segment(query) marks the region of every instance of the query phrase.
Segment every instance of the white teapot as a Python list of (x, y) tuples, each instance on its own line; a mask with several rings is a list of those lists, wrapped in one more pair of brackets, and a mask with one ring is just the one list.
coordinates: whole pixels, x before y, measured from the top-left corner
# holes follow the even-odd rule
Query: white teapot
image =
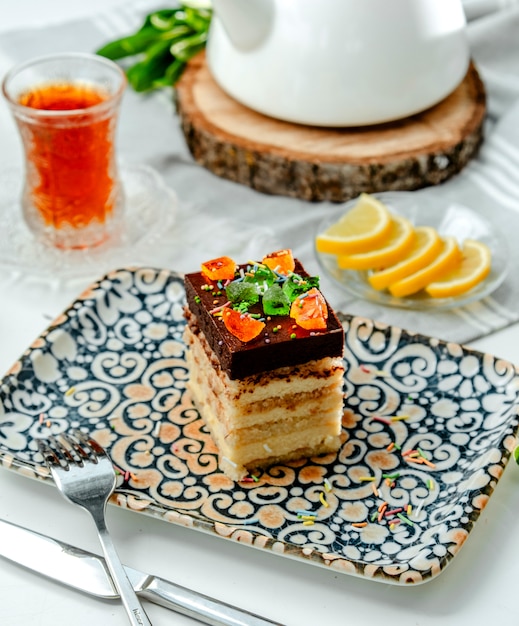
[(207, 47), (209, 69), (217, 83), (233, 98), (258, 112), (287, 121), (320, 126), (350, 126), (369, 125), (401, 119), (429, 108), (450, 94), (464, 78), (469, 64), (469, 51), (465, 28), (466, 24), (461, 0), (213, 0), (214, 12)]

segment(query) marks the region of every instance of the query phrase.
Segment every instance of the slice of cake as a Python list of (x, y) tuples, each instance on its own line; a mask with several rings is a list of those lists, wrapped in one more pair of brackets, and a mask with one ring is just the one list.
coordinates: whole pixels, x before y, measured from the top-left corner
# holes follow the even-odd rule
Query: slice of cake
[(341, 324), (319, 290), (318, 278), (309, 276), (300, 263), (294, 260), (290, 250), (283, 250), (267, 256), (261, 261), (238, 266), (227, 256), (202, 264), (202, 271), (185, 275), (185, 286), (187, 299), (185, 341), (188, 347), (187, 360), (190, 372), (188, 385), (194, 402), (213, 437), (220, 454), (220, 468), (234, 480), (240, 480), (253, 470), (274, 464), (337, 451), (340, 445), (341, 422), (343, 410), (344, 336)]

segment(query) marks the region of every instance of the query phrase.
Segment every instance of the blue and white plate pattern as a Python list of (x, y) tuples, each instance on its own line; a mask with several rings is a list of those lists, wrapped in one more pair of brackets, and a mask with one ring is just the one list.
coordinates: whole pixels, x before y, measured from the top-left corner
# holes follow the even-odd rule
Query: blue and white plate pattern
[(92, 434), (109, 452), (120, 474), (112, 503), (256, 547), (373, 580), (403, 584), (426, 582), (440, 573), (459, 551), (493, 492), (514, 447), (518, 429), (519, 375), (514, 365), (491, 356), (358, 317), (342, 316), (346, 334), (343, 445), (339, 453), (273, 467), (236, 484), (218, 469), (216, 448), (186, 391), (187, 372), (183, 339), (185, 297), (182, 277), (167, 270), (132, 268), (113, 271), (91, 286), (39, 336), (0, 382), (0, 464), (31, 478), (51, 480), (38, 450), (37, 439), (78, 426)]

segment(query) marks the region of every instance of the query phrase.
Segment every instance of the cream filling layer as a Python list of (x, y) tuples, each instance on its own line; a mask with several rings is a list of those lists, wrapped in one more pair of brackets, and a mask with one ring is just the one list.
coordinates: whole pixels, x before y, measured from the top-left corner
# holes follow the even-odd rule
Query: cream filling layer
[[(186, 357), (190, 372), (188, 387), (194, 401), (210, 431), (220, 452), (220, 464), (227, 474), (238, 480), (246, 474), (248, 469), (308, 456), (337, 451), (339, 447), (343, 406), (343, 359), (326, 357), (294, 368), (282, 368), (240, 380), (232, 380), (219, 368), (214, 366), (215, 356), (204, 337), (186, 328), (185, 339), (190, 348)], [(261, 377), (260, 392), (256, 387)]]

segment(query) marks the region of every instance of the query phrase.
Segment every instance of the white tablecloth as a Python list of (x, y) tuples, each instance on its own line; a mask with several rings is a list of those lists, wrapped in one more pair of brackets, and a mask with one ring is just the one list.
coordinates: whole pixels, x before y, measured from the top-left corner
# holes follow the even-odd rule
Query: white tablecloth
[[(440, 577), (417, 588), (401, 588), (357, 579), (290, 560), (112, 507), (108, 510), (108, 521), (123, 561), (289, 625), (384, 623), (426, 626), (461, 626), (517, 622), (515, 536), (519, 531), (519, 469), (511, 463), (461, 553)], [(154, 252), (154, 259), (180, 271), (190, 270), (211, 253), (230, 252), (243, 259), (269, 247), (292, 245), (307, 264), (314, 264), (308, 233), (325, 206), (306, 206), (304, 211), (296, 200), (260, 197), (264, 221), (252, 220), (251, 201), (257, 201), (255, 192), (216, 178), (194, 164), (181, 140), (168, 94), (148, 98), (129, 93), (121, 122), (120, 151), (129, 162), (153, 165), (179, 193), (180, 207), (171, 242)], [(133, 5), (123, 5), (119, 13), (108, 13), (110, 5), (118, 6), (118, 0), (95, 0), (81, 5), (57, 0), (41, 3), (29, 0), (11, 2), (0, 24), (0, 72), (4, 72), (14, 61), (39, 53), (65, 49), (92, 49), (103, 42), (97, 38), (126, 33), (139, 14)], [(53, 583), (0, 560), (1, 623), (10, 626), (47, 625), (126, 624), (124, 612), (119, 604), (96, 600)], [(46, 326), (90, 280), (86, 277), (76, 283), (46, 282), (7, 271), (0, 276), (0, 369), (3, 373)], [(498, 37), (504, 21), (519, 23), (517, 7), (513, 2), (467, 2), (475, 19), (469, 28), (473, 51), (489, 91), (489, 131), (510, 122), (519, 93), (519, 55), (503, 65), (507, 50), (519, 46), (519, 36), (513, 41)], [(66, 503), (56, 491), (7, 471), (0, 471), (0, 516), (98, 552), (94, 527), (84, 513)], [(486, 336), (469, 345), (519, 363), (519, 325), (512, 324), (494, 333), (491, 322), (480, 331)], [(4, 103), (0, 107), (0, 168), (10, 167), (21, 159), (19, 142)], [(478, 197), (496, 193), (495, 145), (489, 142), (483, 155), (490, 163), (490, 174), (478, 179), (484, 160), (466, 171)], [(194, 622), (155, 605), (145, 605), (154, 624), (189, 624)], [(504, 135), (513, 150), (519, 150), (519, 135), (516, 130)], [(511, 205), (516, 193), (517, 182), (509, 176)], [(133, 126), (135, 111), (146, 113), (138, 127)], [(288, 241), (278, 235), (290, 229), (293, 239)], [(155, 136), (153, 141), (141, 142), (143, 132)], [(513, 303), (505, 299), (506, 309), (513, 311)], [(494, 210), (514, 211), (504, 204)], [(225, 198), (232, 198), (232, 208), (225, 206)], [(450, 194), (462, 183), (453, 181)], [(487, 15), (489, 6), (497, 11)]]

